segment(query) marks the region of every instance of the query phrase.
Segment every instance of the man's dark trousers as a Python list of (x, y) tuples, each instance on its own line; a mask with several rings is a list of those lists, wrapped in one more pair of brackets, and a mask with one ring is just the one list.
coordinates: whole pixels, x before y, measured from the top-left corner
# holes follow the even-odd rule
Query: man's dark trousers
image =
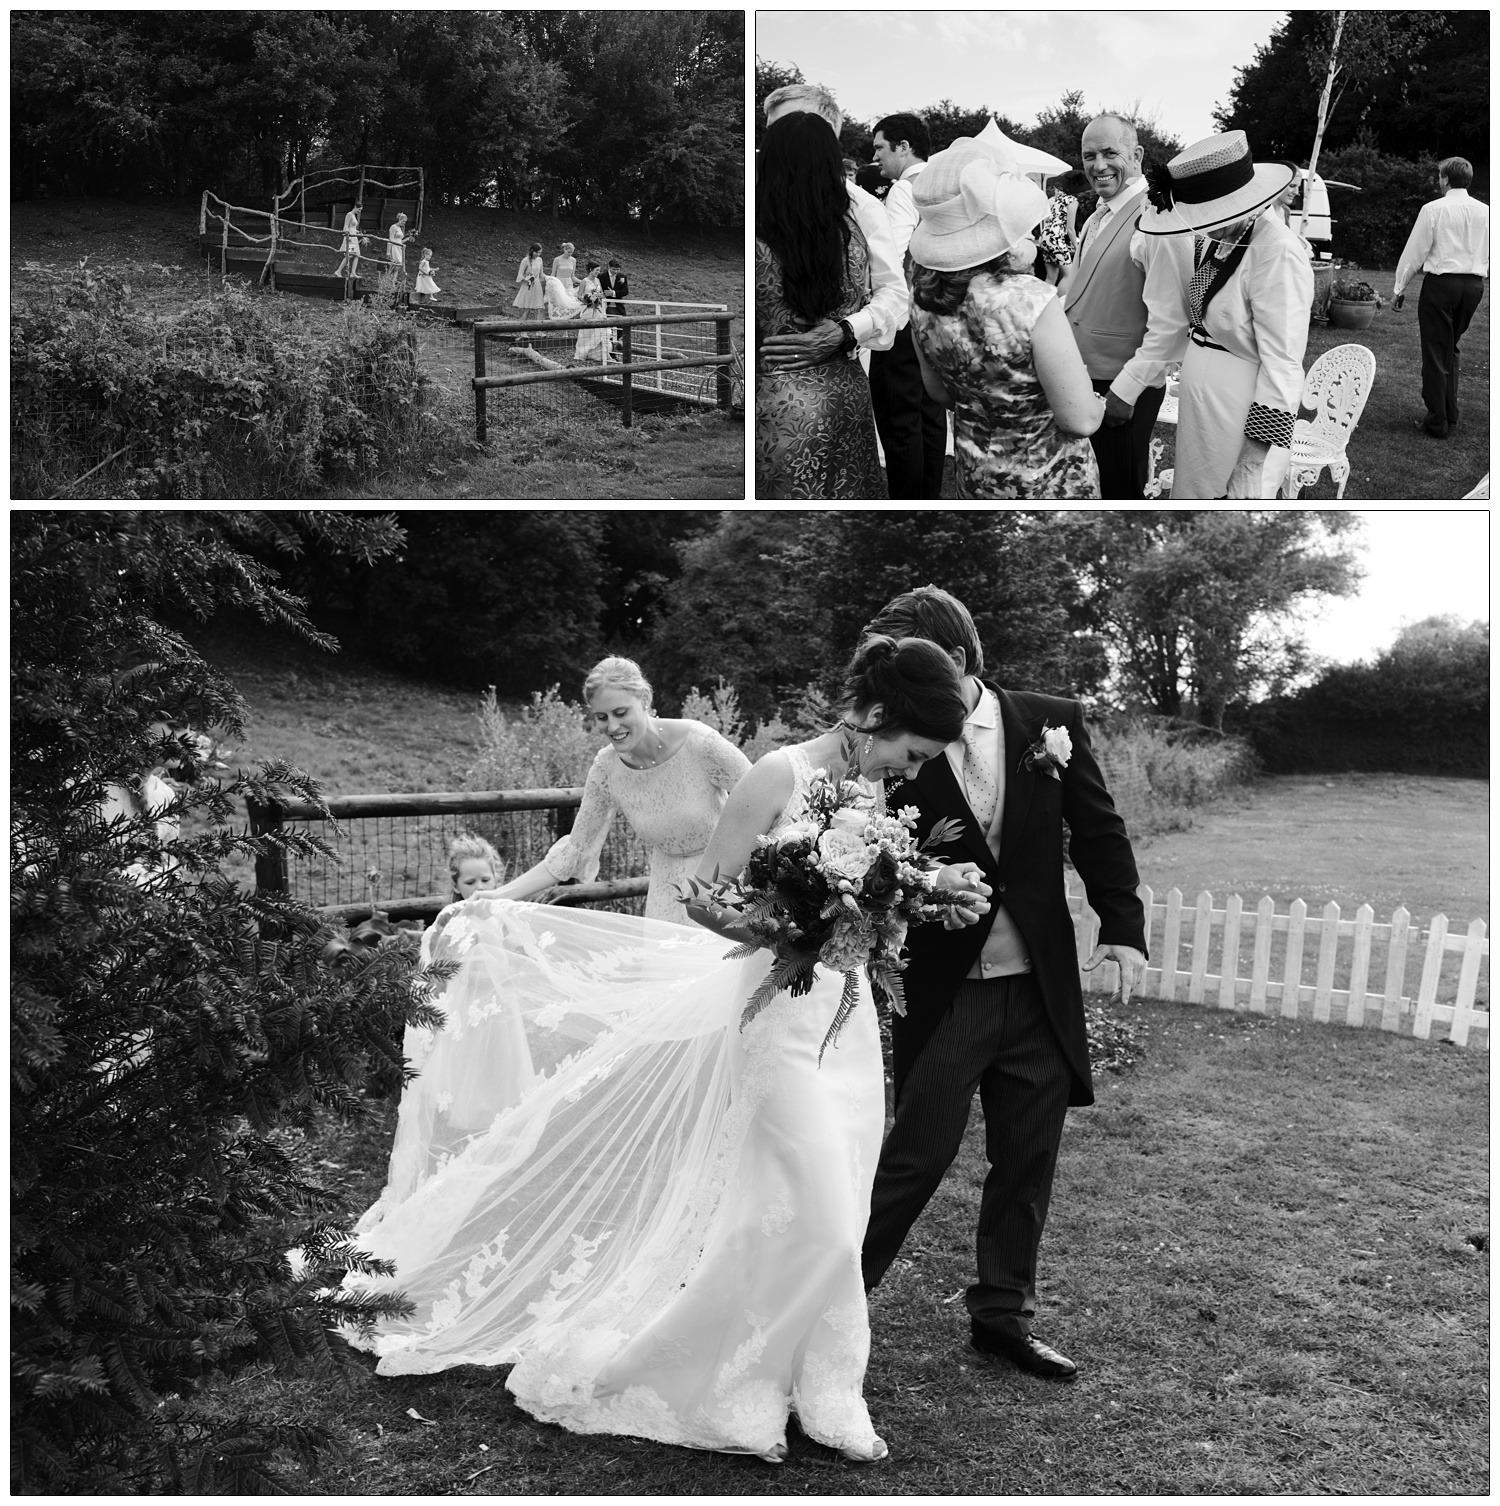
[(1427, 410), (1425, 425), (1433, 435), (1443, 437), (1459, 418), (1457, 397), (1459, 362), (1459, 341), (1465, 333), (1482, 297), (1484, 279), (1476, 274), (1424, 274), (1417, 310), (1422, 357), (1422, 397)]
[(871, 352), (870, 387), (875, 420), (885, 458), (889, 498), (896, 499), (936, 499), (940, 498), (946, 443), (947, 422), (945, 406), (930, 397), (924, 385), (909, 327), (898, 330), (891, 350)]
[[(1136, 401), (1131, 423), (1111, 426), (1107, 421), (1090, 437), (1100, 472), (1101, 499), (1141, 500), (1150, 474), (1149, 448), (1154, 426), (1165, 395), (1165, 385), (1145, 388)], [(1092, 386), (1097, 393), (1106, 394), (1110, 386), (1109, 379), (1094, 379)]]
[(965, 1292), (969, 1314), (988, 1330), (1018, 1336), (1028, 1333), (1035, 1310), (1036, 1265), (1071, 1087), (1069, 1067), (1030, 975), (961, 983), (950, 1010), (922, 1050), (902, 1084), (892, 1128), (884, 1147), (862, 1255), (866, 1288), (877, 1285), (960, 1148), (976, 1087), (984, 1113), (989, 1170), (982, 1191), (977, 1240), (978, 1281)]

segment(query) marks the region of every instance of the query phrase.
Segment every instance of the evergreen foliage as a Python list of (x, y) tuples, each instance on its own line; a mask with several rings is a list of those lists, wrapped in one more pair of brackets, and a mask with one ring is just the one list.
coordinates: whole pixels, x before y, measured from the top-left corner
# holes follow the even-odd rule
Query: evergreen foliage
[[(238, 823), (235, 800), (319, 799), (315, 785), (283, 763), (217, 782), (204, 774), (202, 745), (176, 723), (240, 731), (245, 706), (229, 682), (200, 659), (169, 623), (233, 606), (331, 648), (245, 544), (297, 545), (282, 516), (244, 512), (13, 512), (11, 1074), (12, 1490), (21, 1493), (261, 1493), (286, 1489), (287, 1465), (314, 1466), (317, 1434), (279, 1421), (196, 1411), (199, 1391), (256, 1363), (339, 1375), (351, 1361), (334, 1323), (362, 1324), (405, 1305), (396, 1297), (349, 1299), (334, 1291), (341, 1271), (378, 1268), (320, 1212), (332, 1196), (301, 1163), (289, 1127), (361, 1113), (367, 1087), (400, 1085), (404, 1024), (437, 1022), (429, 979), (412, 977), (410, 959), (391, 949), (324, 957), (330, 933), (317, 912), (282, 897), (245, 895), (221, 871), (228, 856), (314, 850), (315, 839), (291, 833), (251, 840)], [(388, 520), (324, 514), (299, 520), (331, 544), (369, 560), (391, 551), (400, 537)], [(141, 772), (162, 765), (179, 769), (184, 788), (166, 811), (143, 809)], [(284, 1250), (297, 1241), (307, 1262), (294, 1277)]]

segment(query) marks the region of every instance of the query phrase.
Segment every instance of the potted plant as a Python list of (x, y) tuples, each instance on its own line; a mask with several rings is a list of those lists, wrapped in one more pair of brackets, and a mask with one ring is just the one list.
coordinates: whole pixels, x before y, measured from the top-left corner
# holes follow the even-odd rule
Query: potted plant
[(1337, 327), (1354, 330), (1367, 329), (1373, 321), (1376, 312), (1384, 302), (1373, 286), (1366, 281), (1354, 279), (1339, 279), (1334, 282), (1328, 309), (1329, 324)]

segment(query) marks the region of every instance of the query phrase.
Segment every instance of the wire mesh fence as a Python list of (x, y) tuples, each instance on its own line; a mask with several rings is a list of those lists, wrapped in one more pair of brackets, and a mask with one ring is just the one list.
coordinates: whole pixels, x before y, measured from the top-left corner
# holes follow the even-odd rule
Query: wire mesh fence
[[(333, 820), (286, 819), (285, 828), (306, 830), (335, 849), (335, 859), (303, 858), (289, 860), (286, 872), (286, 892), (319, 907), (356, 904), (368, 900), (372, 885), (381, 903), (449, 894), (448, 851), (453, 838), (466, 833), (482, 836), (495, 846), (512, 878), (538, 863), (560, 836), (570, 832), (580, 792), (574, 792), (570, 804), (530, 810), (430, 810), (396, 814), (344, 815)], [(600, 854), (599, 880), (612, 880), (645, 874), (649, 863), (648, 851), (624, 821), (614, 822)], [(643, 913), (644, 899), (628, 898), (608, 902), (607, 908), (635, 914)]]

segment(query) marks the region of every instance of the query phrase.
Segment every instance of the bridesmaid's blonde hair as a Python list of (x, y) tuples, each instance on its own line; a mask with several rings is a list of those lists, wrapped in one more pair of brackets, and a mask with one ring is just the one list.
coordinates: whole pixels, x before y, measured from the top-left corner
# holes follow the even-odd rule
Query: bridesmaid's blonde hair
[(598, 690), (611, 685), (639, 699), (645, 708), (651, 708), (653, 697), (652, 687), (635, 661), (621, 656), (609, 656), (598, 662), (589, 673), (583, 684), (583, 699), (587, 704)]
[(458, 878), (461, 862), (470, 859), (480, 859), (491, 863), (497, 883), (504, 881), (506, 866), (495, 848), (488, 840), (470, 833), (463, 833), (453, 839), (449, 849), (448, 861), (453, 897), (459, 899)]

